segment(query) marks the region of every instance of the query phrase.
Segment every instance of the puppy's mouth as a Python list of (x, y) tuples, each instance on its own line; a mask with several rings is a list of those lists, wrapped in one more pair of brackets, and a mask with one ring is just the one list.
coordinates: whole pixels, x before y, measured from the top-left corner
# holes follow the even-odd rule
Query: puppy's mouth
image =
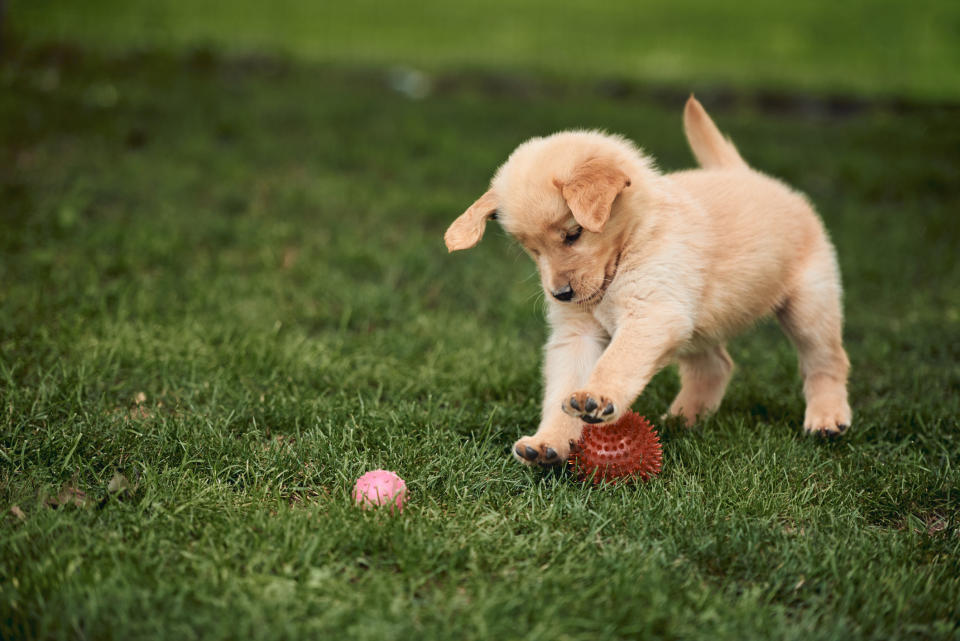
[(592, 306), (598, 304), (602, 299), (609, 286), (615, 278), (618, 270), (621, 255), (619, 252), (610, 264), (604, 269), (604, 276), (600, 286), (588, 296), (575, 301), (579, 306)]

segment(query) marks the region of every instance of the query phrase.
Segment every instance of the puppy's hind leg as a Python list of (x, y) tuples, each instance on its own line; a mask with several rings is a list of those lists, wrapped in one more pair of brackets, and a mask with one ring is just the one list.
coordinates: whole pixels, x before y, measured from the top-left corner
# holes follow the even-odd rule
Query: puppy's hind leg
[(681, 380), (681, 389), (669, 410), (669, 415), (683, 417), (688, 426), (696, 422), (697, 417), (713, 412), (719, 408), (734, 368), (732, 360), (722, 344), (703, 351), (678, 357)]
[(825, 247), (807, 263), (807, 267), (800, 274), (796, 285), (777, 314), (780, 323), (797, 348), (801, 373), (803, 377), (806, 406), (804, 428), (807, 432), (827, 436), (842, 434), (851, 424), (852, 414), (847, 395), (847, 378), (850, 365), (842, 344), (841, 288), (835, 259), (829, 247)]

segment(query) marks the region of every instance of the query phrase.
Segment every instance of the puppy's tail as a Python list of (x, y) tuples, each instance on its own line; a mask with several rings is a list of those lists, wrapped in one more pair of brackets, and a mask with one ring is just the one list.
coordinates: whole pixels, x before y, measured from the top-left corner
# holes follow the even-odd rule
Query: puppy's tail
[(717, 168), (733, 168), (738, 167), (747, 168), (747, 164), (742, 158), (731, 141), (723, 136), (699, 102), (691, 95), (686, 104), (684, 112), (684, 129), (689, 144), (696, 158), (701, 166), (708, 169)]

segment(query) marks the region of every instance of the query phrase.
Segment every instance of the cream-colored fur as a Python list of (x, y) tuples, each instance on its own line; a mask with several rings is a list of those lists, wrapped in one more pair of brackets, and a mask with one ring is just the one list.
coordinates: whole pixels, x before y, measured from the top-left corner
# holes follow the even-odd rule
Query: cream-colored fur
[(489, 190), (449, 227), (444, 239), (450, 251), (472, 247), (481, 239), (486, 221), (495, 217), (536, 261), (547, 297), (551, 334), (546, 347), (544, 370), (545, 388), (541, 422), (535, 435), (521, 438), (514, 446), (515, 457), (526, 464), (556, 464), (566, 459), (583, 423), (616, 421), (660, 369), (678, 361), (682, 385), (668, 412), (691, 422), (719, 407), (734, 366), (723, 343), (767, 313), (774, 312), (798, 349), (807, 407), (803, 427), (809, 432), (831, 435), (843, 432), (852, 420), (846, 389), (849, 362), (842, 346), (841, 286), (834, 251), (819, 218), (805, 198), (782, 183), (748, 167), (730, 141), (724, 139), (700, 104), (692, 96), (685, 107), (684, 126), (691, 148), (703, 168), (662, 175), (639, 150), (623, 138), (590, 131), (563, 132), (521, 144), (495, 174)]

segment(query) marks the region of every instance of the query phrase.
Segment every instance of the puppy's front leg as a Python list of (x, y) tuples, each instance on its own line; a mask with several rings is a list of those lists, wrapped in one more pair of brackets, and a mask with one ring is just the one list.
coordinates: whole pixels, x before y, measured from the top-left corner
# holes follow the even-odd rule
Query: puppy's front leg
[(545, 349), (544, 374), (544, 397), (541, 421), (535, 435), (523, 437), (514, 444), (513, 452), (515, 457), (525, 464), (555, 465), (567, 460), (572, 444), (579, 440), (582, 426), (582, 421), (564, 413), (561, 408), (563, 400), (570, 390), (583, 386), (588, 379), (609, 340), (608, 335), (593, 318), (576, 311), (572, 312), (555, 308), (548, 314), (553, 328)]
[(690, 337), (693, 324), (688, 315), (684, 314), (674, 305), (647, 305), (621, 320), (610, 344), (601, 357), (585, 386), (565, 395), (562, 401), (562, 410), (570, 416), (588, 423), (613, 422), (620, 418), (656, 373), (671, 361), (677, 348)]

